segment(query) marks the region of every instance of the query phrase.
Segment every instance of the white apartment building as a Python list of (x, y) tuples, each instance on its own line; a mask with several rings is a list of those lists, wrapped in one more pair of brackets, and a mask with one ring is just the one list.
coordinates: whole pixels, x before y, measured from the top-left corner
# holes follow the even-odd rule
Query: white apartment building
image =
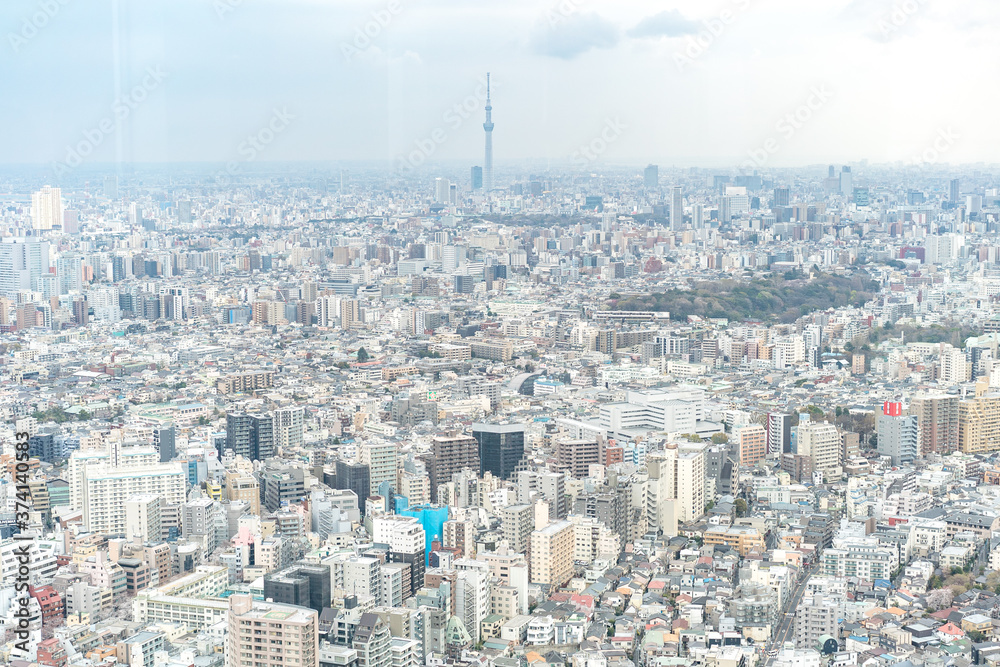
[(865, 580), (888, 579), (899, 565), (898, 549), (879, 545), (875, 538), (856, 538), (849, 540), (841, 540), (838, 547), (825, 549), (822, 556), (822, 573), (828, 576), (855, 577)]
[(228, 603), (222, 600), (164, 595), (154, 589), (138, 592), (132, 604), (133, 615), (135, 622), (143, 624), (164, 623), (178, 623), (184, 626), (190, 631), (197, 632), (225, 620), (228, 612)]
[(820, 637), (826, 635), (834, 637), (838, 636), (838, 619), (843, 617), (841, 606), (832, 599), (827, 598), (821, 594), (810, 594), (804, 596), (795, 611), (794, 626), (795, 645), (804, 648), (817, 646)]
[(293, 448), (300, 447), (303, 442), (305, 415), (305, 407), (297, 406), (276, 409), (273, 414), (274, 422), (274, 443), (276, 447), (289, 447)]
[(370, 441), (363, 444), (359, 449), (359, 461), (370, 466), (370, 486), (372, 493), (376, 495), (379, 485), (383, 482), (388, 482), (395, 487), (397, 483), (397, 447), (395, 443), (375, 442)]
[[(106, 465), (110, 459), (110, 448), (104, 447), (91, 449), (82, 449), (72, 452), (68, 462), (67, 473), (67, 480), (70, 490), (70, 507), (74, 510), (84, 510), (84, 470), (90, 465)], [(122, 466), (128, 468), (140, 468), (159, 464), (159, 455), (155, 448), (151, 446), (118, 447), (117, 453)]]
[(840, 435), (835, 425), (824, 422), (808, 422), (797, 427), (796, 433), (798, 454), (812, 458), (814, 471), (818, 471), (826, 473), (836, 473), (840, 471), (840, 461), (842, 448)]
[(678, 522), (690, 522), (702, 516), (706, 502), (705, 479), (705, 447), (696, 445), (681, 449), (675, 444), (670, 444), (664, 451), (649, 454), (647, 458), (649, 477), (647, 484), (647, 519), (650, 529), (658, 530), (667, 535), (676, 535)]
[(85, 467), (83, 474), (83, 523), (90, 531), (112, 535), (124, 535), (126, 531), (126, 500), (138, 494), (154, 494), (160, 497), (165, 504), (179, 504), (184, 503), (188, 480), (186, 472), (180, 463), (158, 463), (154, 465), (134, 466), (116, 466), (112, 464), (93, 464)]
[(456, 560), (454, 565), (458, 573), (456, 591), (456, 608), (455, 613), (462, 621), (477, 644), (481, 638), (481, 621), (491, 613), (491, 603), (490, 568), (488, 562), (462, 558)]

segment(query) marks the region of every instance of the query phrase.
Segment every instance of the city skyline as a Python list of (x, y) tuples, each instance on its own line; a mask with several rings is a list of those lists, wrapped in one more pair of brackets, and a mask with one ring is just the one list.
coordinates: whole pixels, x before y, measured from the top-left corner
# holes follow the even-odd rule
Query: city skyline
[[(987, 163), (998, 132), (988, 115), (989, 104), (960, 105), (949, 95), (917, 94), (942, 76), (957, 90), (979, 88), (974, 71), (963, 64), (991, 57), (996, 48), (982, 42), (998, 14), (987, 2), (961, 2), (960, 6), (836, 0), (815, 6), (776, 0), (760, 4), (739, 0), (708, 9), (699, 3), (607, 2), (505, 3), (505, 12), (442, 1), (412, 12), (405, 3), (283, 3), (280, 8), (223, 0), (213, 4), (131, 5), (111, 1), (100, 6), (65, 4), (35, 27), (27, 2), (4, 6), (10, 56), (0, 70), (15, 89), (44, 74), (52, 83), (27, 101), (0, 110), (5, 126), (30, 128), (15, 134), (0, 155), (0, 163), (57, 163), (88, 137), (102, 136), (84, 162), (162, 163), (239, 161), (252, 153), (261, 162), (367, 160), (395, 164), (439, 128), (446, 136), (426, 159), (479, 162), (482, 144), (477, 129), (484, 113), (483, 72), (491, 71), (504, 102), (496, 163), (529, 160), (574, 164), (574, 155), (603, 133), (608, 122), (620, 124), (622, 133), (585, 167), (656, 162), (664, 166), (740, 165), (774, 139), (775, 146), (760, 166), (773, 168), (830, 162), (913, 162), (945, 133), (954, 138), (935, 163)], [(269, 125), (275, 112), (291, 116), (281, 134), (258, 150), (240, 150), (246, 137)], [(437, 23), (448, 40), (428, 40), (426, 30)], [(805, 123), (778, 126), (805, 106)], [(105, 119), (122, 122), (108, 133), (99, 130)]]
[(7, 24), (0, 166), (0, 661), (13, 667), (833, 667), (1000, 665), (1000, 408), (1000, 168), (991, 78), (1000, 3), (920, 0), (550, 0), (10, 0), (0, 10)]

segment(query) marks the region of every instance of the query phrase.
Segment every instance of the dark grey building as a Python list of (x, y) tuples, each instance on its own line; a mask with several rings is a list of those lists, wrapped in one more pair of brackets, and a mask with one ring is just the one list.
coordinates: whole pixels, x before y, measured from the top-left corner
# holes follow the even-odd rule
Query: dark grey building
[(37, 458), (41, 461), (51, 463), (55, 461), (59, 456), (61, 448), (57, 448), (54, 435), (50, 433), (46, 434), (40, 433), (29, 437), (29, 457)]
[(521, 424), (480, 424), (473, 424), (473, 437), (477, 440), (479, 448), (480, 470), (480, 476), (488, 470), (496, 477), (505, 480), (509, 479), (524, 456), (525, 425)]
[(299, 564), (282, 572), (269, 574), (264, 577), (264, 597), (278, 603), (311, 608), (322, 614), (323, 609), (331, 606), (331, 572), (328, 566)]
[(260, 484), (261, 501), (270, 511), (276, 511), (285, 503), (299, 503), (305, 495), (304, 478), (304, 471), (302, 467), (293, 466), (275, 465), (272, 461), (270, 465), (266, 465), (257, 473)]
[(154, 429), (153, 434), (153, 444), (159, 454), (159, 458), (160, 462), (168, 462), (172, 460), (176, 454), (176, 447), (175, 443), (176, 431), (175, 426), (171, 426)]
[[(227, 419), (225, 449), (230, 449), (236, 454), (252, 460), (264, 460), (274, 456), (274, 433), (273, 416), (264, 414), (228, 413)], [(220, 451), (220, 456), (225, 452)]]
[(359, 500), (359, 508), (364, 515), (364, 500), (370, 496), (370, 470), (368, 464), (337, 461), (336, 470), (335, 488), (339, 490), (351, 490), (356, 494)]
[(475, 280), (474, 276), (468, 275), (453, 275), (454, 287), (454, 292), (458, 294), (473, 294), (475, 287)]

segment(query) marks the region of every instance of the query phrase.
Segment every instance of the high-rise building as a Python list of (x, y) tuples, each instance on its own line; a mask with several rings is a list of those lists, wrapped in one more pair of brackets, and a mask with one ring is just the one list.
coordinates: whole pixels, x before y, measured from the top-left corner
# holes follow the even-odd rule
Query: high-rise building
[(129, 540), (136, 537), (141, 538), (144, 543), (152, 543), (160, 541), (161, 533), (161, 495), (147, 493), (131, 496), (125, 500), (125, 538)]
[(305, 472), (302, 466), (294, 465), (287, 465), (275, 459), (264, 464), (257, 473), (260, 484), (260, 493), (266, 507), (270, 510), (277, 512), (283, 505), (301, 502), (306, 495), (305, 486)]
[(355, 299), (349, 299), (345, 298), (340, 300), (340, 307), (341, 329), (349, 329), (353, 327), (355, 323), (359, 322), (360, 318), (359, 302)]
[(454, 613), (463, 623), (468, 630), (474, 642), (478, 642), (481, 638), (482, 621), (490, 612), (490, 594), (491, 590), (490, 579), (490, 568), (488, 562), (462, 558), (455, 561), (455, 567), (457, 571), (456, 584), (456, 606)]
[[(126, 499), (141, 494), (152, 494), (161, 498), (164, 504), (183, 504), (188, 483), (187, 471), (178, 462), (159, 463), (157, 453), (151, 448), (122, 448), (120, 442), (112, 441), (105, 456), (95, 456), (93, 451), (74, 452), (69, 468), (73, 507), (83, 510), (83, 525), (92, 532), (114, 535), (126, 535)], [(129, 449), (138, 450), (142, 456), (133, 456)]]
[(531, 533), (529, 566), (532, 582), (553, 587), (559, 587), (567, 583), (573, 575), (573, 564), (575, 541), (575, 529), (570, 521), (557, 521)]
[(852, 355), (852, 373), (855, 375), (865, 375), (867, 364), (865, 355), (861, 353), (856, 353)]
[(357, 667), (394, 667), (392, 647), (394, 640), (391, 635), (389, 627), (377, 613), (362, 613), (354, 631), (351, 642), (351, 646), (357, 654)]
[(0, 244), (0, 296), (16, 297), (18, 292), (37, 289), (39, 278), (49, 273), (50, 262), (49, 257), (49, 242), (30, 239), (4, 239)]
[(479, 472), (481, 477), (487, 470), (491, 472), (493, 476), (505, 480), (509, 479), (524, 456), (525, 428), (524, 424), (495, 424), (475, 423), (472, 427), (472, 436), (478, 442)]
[(78, 326), (86, 326), (89, 321), (89, 304), (86, 296), (79, 296), (73, 299), (72, 306), (73, 318)]
[(442, 270), (446, 273), (454, 274), (456, 272), (466, 264), (467, 250), (466, 246), (451, 244), (446, 244), (441, 248)]
[(694, 229), (705, 229), (704, 205), (696, 203), (692, 205), (692, 225)]
[(960, 199), (960, 180), (956, 178), (950, 181), (949, 198), (950, 203), (958, 203)]
[(684, 216), (683, 195), (681, 187), (675, 186), (671, 189), (670, 212), (670, 229), (676, 231), (683, 229)]
[(64, 254), (57, 258), (56, 265), (60, 294), (80, 293), (83, 289), (83, 257), (77, 254)]
[(529, 470), (518, 471), (516, 484), (518, 503), (535, 503), (542, 500), (548, 507), (548, 520), (556, 520), (565, 519), (569, 512), (566, 491), (566, 473), (544, 472)]
[(617, 348), (617, 333), (615, 329), (605, 329), (597, 332), (596, 341), (596, 351), (610, 356), (614, 354)]
[(173, 459), (176, 454), (176, 428), (172, 425), (159, 427), (153, 429), (153, 444), (159, 454), (160, 462), (167, 462)]
[(430, 456), (424, 459), (429, 474), (432, 498), (436, 498), (439, 485), (451, 481), (454, 474), (466, 469), (480, 471), (479, 443), (475, 437), (458, 433), (451, 433), (432, 437)]
[(525, 554), (530, 553), (531, 535), (534, 529), (534, 522), (535, 510), (532, 504), (516, 504), (503, 507), (500, 512), (503, 537), (507, 540), (509, 548), (516, 553)]
[(843, 196), (850, 197), (853, 193), (853, 179), (851, 167), (847, 166), (843, 166), (841, 171), (840, 178), (840, 192)]
[(226, 667), (287, 667), (292, 664), (298, 667), (319, 667), (319, 637), (318, 614), (315, 610), (295, 606), (255, 601), (249, 594), (235, 594), (230, 597), (227, 617), (226, 658)]
[[(342, 571), (343, 591), (348, 594), (352, 594), (361, 597), (370, 597), (376, 600), (380, 599), (380, 559), (369, 557), (359, 557), (353, 556), (341, 564)], [(341, 581), (341, 577), (337, 576), (337, 582)]]
[(954, 385), (967, 382), (971, 379), (972, 371), (972, 365), (963, 350), (947, 346), (939, 353), (940, 373), (940, 381), (948, 385)]
[(372, 518), (373, 542), (388, 548), (388, 558), (390, 562), (408, 564), (411, 569), (411, 594), (415, 595), (424, 584), (427, 558), (425, 531), (417, 517), (397, 515), (379, 515)]
[(840, 605), (819, 593), (805, 595), (794, 611), (795, 616), (794, 621), (795, 645), (801, 647), (814, 647), (819, 645), (823, 637), (837, 637), (839, 628), (839, 621), (844, 615)]
[(446, 204), (450, 203), (450, 188), (451, 184), (448, 178), (438, 177), (435, 180), (435, 194), (434, 199), (436, 203), (441, 203)]
[(274, 420), (274, 443), (276, 447), (291, 448), (301, 447), (303, 443), (305, 409), (299, 405), (275, 410), (273, 414)]
[(264, 598), (275, 603), (306, 607), (320, 612), (331, 604), (332, 583), (331, 568), (327, 565), (299, 564), (281, 572), (268, 574), (264, 578)]
[(679, 449), (676, 444), (668, 444), (665, 450), (647, 455), (647, 468), (649, 477), (647, 485), (647, 520), (650, 530), (658, 531), (666, 535), (677, 535), (677, 522), (690, 522), (702, 516), (705, 506), (705, 453), (703, 447)]
[(911, 463), (920, 456), (918, 428), (918, 418), (914, 415), (904, 416), (901, 403), (895, 402), (884, 402), (882, 414), (877, 417), (877, 449), (880, 455), (890, 457), (894, 466), (906, 465)]
[(61, 228), (63, 224), (64, 211), (61, 196), (61, 189), (52, 187), (47, 185), (40, 190), (32, 194), (31, 217), (33, 230), (48, 231), (56, 227)]
[(782, 207), (786, 207), (790, 205), (790, 190), (786, 187), (779, 188), (775, 188), (773, 194), (773, 208)]
[(908, 413), (917, 417), (920, 443), (920, 455), (925, 456), (931, 453), (946, 455), (959, 449), (959, 396), (946, 394), (916, 396), (911, 400)]
[(372, 491), (377, 494), (380, 492), (380, 485), (386, 482), (395, 490), (397, 483), (397, 455), (398, 449), (396, 444), (388, 442), (369, 441), (362, 444), (359, 449), (359, 461), (369, 467), (370, 475), (369, 479)]
[(483, 169), (479, 166), (473, 166), (471, 169), (471, 186), (472, 190), (481, 190), (483, 187)]
[(197, 540), (203, 545), (205, 553), (213, 553), (220, 543), (226, 539), (225, 511), (219, 501), (206, 497), (198, 497), (190, 500), (181, 506), (181, 520), (182, 536), (187, 540)]
[(493, 154), (493, 148), (492, 133), (494, 129), (494, 124), (492, 120), (492, 110), (490, 84), (490, 74), (487, 72), (487, 96), (485, 108), (486, 116), (485, 122), (483, 126), (485, 133), (485, 155), (484, 170), (485, 190), (492, 191), (494, 187)]
[(104, 182), (103, 186), (104, 196), (110, 199), (118, 199), (118, 180), (116, 175), (104, 176)]
[(841, 439), (836, 427), (832, 424), (824, 422), (810, 422), (797, 426), (795, 436), (798, 455), (810, 458), (812, 462), (812, 470), (827, 473), (833, 473), (839, 470), (841, 463), (840, 458), (842, 446)]
[(841, 460), (845, 462), (849, 461), (854, 458), (860, 456), (860, 434), (855, 432), (846, 431), (842, 431), (840, 435), (842, 447)]
[(753, 424), (737, 429), (736, 436), (739, 455), (739, 462), (741, 467), (752, 467), (767, 456), (767, 439), (768, 434), (764, 427), (758, 424)]
[[(233, 450), (234, 454), (256, 461), (274, 457), (274, 421), (271, 415), (263, 414), (227, 413), (226, 439), (224, 443), (225, 449)], [(225, 452), (219, 452), (220, 456)]]
[(359, 500), (360, 511), (364, 513), (364, 504), (371, 492), (370, 471), (368, 465), (363, 463), (355, 463), (338, 460), (336, 466), (335, 488), (339, 490), (352, 490)]
[(231, 501), (238, 500), (246, 502), (252, 515), (259, 515), (261, 506), (260, 485), (258, 479), (251, 474), (235, 470), (227, 470), (225, 477), (225, 485), (227, 498)]
[(650, 164), (645, 169), (643, 174), (644, 182), (644, 187), (647, 189), (656, 189), (659, 185), (658, 165)]
[(475, 289), (475, 277), (471, 275), (461, 274), (457, 274), (453, 276), (454, 292), (457, 294), (473, 294)]
[(590, 465), (600, 463), (600, 445), (596, 440), (588, 439), (583, 440), (561, 439), (556, 444), (557, 465), (575, 479), (586, 479), (590, 473)]
[(961, 401), (959, 405), (959, 449), (964, 453), (973, 454), (1000, 451), (1000, 394), (989, 394), (972, 399)]

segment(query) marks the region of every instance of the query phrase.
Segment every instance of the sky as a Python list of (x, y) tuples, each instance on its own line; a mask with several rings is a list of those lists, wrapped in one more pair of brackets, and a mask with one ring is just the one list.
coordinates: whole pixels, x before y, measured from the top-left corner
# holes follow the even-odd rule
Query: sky
[(484, 73), (492, 72), (496, 162), (528, 160), (577, 166), (656, 163), (665, 166), (755, 166), (761, 169), (859, 161), (919, 163), (993, 163), (1000, 133), (994, 110), (1000, 100), (1000, 46), (993, 37), (1000, 22), (1000, 2), (985, 0), (314, 0), (6, 0), (0, 4), (0, 70), (1, 163), (68, 165), (108, 162), (382, 161), (400, 166), (448, 161), (483, 162)]

